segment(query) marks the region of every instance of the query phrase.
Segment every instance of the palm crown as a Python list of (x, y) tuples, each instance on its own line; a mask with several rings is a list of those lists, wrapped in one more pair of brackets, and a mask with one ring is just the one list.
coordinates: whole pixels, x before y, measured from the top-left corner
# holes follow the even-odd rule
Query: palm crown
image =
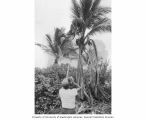
[(73, 35), (75, 39), (75, 36), (78, 36), (77, 40), (76, 38), (76, 43), (79, 47), (80, 52), (79, 54), (83, 55), (83, 52), (86, 52), (86, 45), (93, 46), (94, 49), (96, 54), (96, 57), (98, 57), (97, 55), (97, 51), (95, 41), (90, 38), (90, 36), (91, 36), (98, 32), (110, 32), (111, 30), (111, 20), (107, 17), (106, 13), (107, 14), (112, 11), (111, 10), (109, 7), (104, 7), (100, 6), (100, 4), (101, 0), (82, 0), (76, 1), (78, 0), (72, 0), (72, 14), (73, 18), (69, 33), (67, 34), (72, 35)]
[(36, 43), (36, 45), (42, 48), (45, 52), (54, 56), (55, 58), (55, 59), (54, 63), (58, 63), (58, 60), (63, 57), (69, 58), (70, 54), (72, 56), (76, 56), (76, 52), (75, 50), (77, 49), (73, 48), (73, 46), (71, 40), (68, 39), (65, 34), (64, 29), (65, 28), (56, 28), (55, 31), (53, 39), (51, 37), (49, 34), (46, 34), (47, 46), (44, 45), (39, 43)]
[[(75, 1), (77, 0), (72, 0), (72, 7), (73, 19), (71, 27), (69, 33), (72, 34), (77, 35), (81, 35), (83, 42), (89, 36), (95, 34), (96, 32), (100, 32), (111, 31), (111, 23), (110, 19), (106, 17), (106, 14), (110, 12), (111, 11), (110, 8), (106, 7), (101, 7), (100, 5), (100, 1), (102, 0), (79, 0), (79, 2)], [(85, 37), (85, 33), (88, 28), (89, 30), (89, 32), (88, 32)]]

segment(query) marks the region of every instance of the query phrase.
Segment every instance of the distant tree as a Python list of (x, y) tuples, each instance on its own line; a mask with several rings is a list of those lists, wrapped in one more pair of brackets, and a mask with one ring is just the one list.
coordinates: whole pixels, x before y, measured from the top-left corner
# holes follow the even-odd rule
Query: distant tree
[(69, 58), (70, 56), (74, 56), (78, 53), (76, 53), (76, 49), (73, 47), (72, 42), (72, 41), (67, 38), (65, 32), (64, 33), (64, 28), (56, 28), (55, 31), (53, 38), (53, 40), (49, 34), (46, 34), (46, 39), (48, 44), (47, 45), (39, 44), (41, 43), (36, 43), (36, 45), (40, 47), (47, 53), (51, 55), (55, 58), (54, 63), (54, 64), (58, 64), (58, 61), (62, 58), (64, 57)]

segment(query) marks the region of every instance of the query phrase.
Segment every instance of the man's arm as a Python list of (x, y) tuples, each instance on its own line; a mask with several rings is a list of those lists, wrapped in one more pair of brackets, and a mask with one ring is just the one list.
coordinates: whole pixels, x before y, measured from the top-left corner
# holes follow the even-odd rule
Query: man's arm
[(74, 82), (72, 83), (76, 86), (78, 91), (82, 88), (76, 83)]

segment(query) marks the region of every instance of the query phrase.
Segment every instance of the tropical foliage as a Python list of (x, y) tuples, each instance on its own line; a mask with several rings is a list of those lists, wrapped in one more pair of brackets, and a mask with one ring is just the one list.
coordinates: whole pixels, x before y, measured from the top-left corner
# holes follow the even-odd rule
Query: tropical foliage
[[(111, 12), (111, 9), (107, 7), (102, 7), (100, 4), (101, 0), (72, 0), (72, 22), (69, 30), (66, 34), (63, 28), (56, 28), (53, 39), (48, 33), (46, 36), (47, 46), (37, 43), (35, 44), (40, 47), (47, 53), (52, 55), (55, 59), (54, 64), (45, 69), (41, 69), (37, 68), (35, 70), (35, 114), (46, 114), (51, 113), (56, 114), (60, 112), (61, 103), (59, 98), (58, 93), (62, 79), (68, 76), (72, 76), (75, 80), (81, 87), (80, 98), (76, 104), (76, 113), (79, 114), (86, 113), (93, 114), (91, 113), (100, 114), (107, 114), (111, 113), (111, 67), (108, 61), (104, 61), (103, 59), (99, 57), (95, 41), (93, 38), (94, 35), (99, 32), (111, 32), (111, 20), (106, 15)], [(77, 68), (71, 67), (67, 64), (63, 64), (59, 65), (58, 62), (62, 58), (77, 59), (78, 63)], [(75, 41), (77, 48), (73, 45), (72, 41)], [(87, 69), (83, 69), (84, 66)]]
[(51, 55), (55, 58), (54, 64), (58, 64), (58, 60), (64, 57), (68, 58), (70, 55), (74, 57), (76, 56), (76, 49), (74, 48), (73, 47), (71, 40), (69, 40), (66, 36), (65, 32), (64, 31), (65, 29), (64, 28), (58, 29), (60, 28), (56, 28), (55, 31), (53, 39), (50, 38), (52, 37), (48, 34), (46, 34), (46, 39), (48, 44), (47, 46), (39, 43), (36, 43), (36, 45), (40, 47), (47, 53)]
[[(60, 98), (58, 97), (59, 87), (60, 89), (60, 84), (63, 78), (67, 76), (66, 75), (68, 65), (66, 64), (62, 64), (60, 65), (54, 65), (49, 67), (45, 69), (35, 68), (35, 114), (50, 114), (48, 113), (56, 114), (60, 112), (61, 104)], [(88, 95), (90, 95), (89, 91), (92, 91), (91, 94), (92, 99), (93, 97), (93, 105), (92, 107), (90, 101), (86, 97), (80, 101), (76, 104), (78, 106), (76, 110), (76, 113), (80, 114), (84, 113), (88, 113), (90, 114), (94, 112), (98, 113), (99, 114), (107, 114), (111, 112), (111, 97), (110, 99), (111, 93), (111, 70), (108, 63), (102, 62), (100, 64), (100, 84), (101, 88), (109, 97), (110, 98), (102, 97), (102, 93), (100, 91), (96, 92), (95, 91), (96, 85), (93, 86), (94, 83), (91, 84), (89, 78), (90, 78), (90, 74), (88, 69), (86, 70), (84, 70), (84, 74), (83, 78), (85, 79), (85, 89)], [(76, 71), (77, 69), (73, 67), (70, 67), (69, 76), (73, 76), (74, 77), (76, 83)]]
[[(82, 89), (81, 92), (81, 96), (83, 99), (84, 89), (83, 70), (83, 63), (82, 61), (84, 52), (86, 53), (87, 50), (86, 45), (91, 46), (93, 47), (95, 52), (96, 58), (95, 63), (96, 61), (96, 68), (97, 66), (98, 58), (97, 52), (96, 45), (93, 39), (89, 38), (92, 36), (96, 33), (99, 32), (110, 32), (111, 30), (111, 22), (109, 18), (105, 15), (111, 11), (110, 8), (100, 6), (100, 4), (101, 0), (79, 0), (79, 2), (76, 0), (72, 0), (72, 12), (73, 20), (68, 35), (73, 36), (75, 36), (72, 38), (75, 38), (76, 42), (77, 47), (78, 45), (79, 50), (78, 69), (78, 84), (81, 85)], [(97, 67), (96, 69), (95, 68), (97, 76), (96, 74), (97, 84), (98, 82), (99, 72), (97, 71)]]

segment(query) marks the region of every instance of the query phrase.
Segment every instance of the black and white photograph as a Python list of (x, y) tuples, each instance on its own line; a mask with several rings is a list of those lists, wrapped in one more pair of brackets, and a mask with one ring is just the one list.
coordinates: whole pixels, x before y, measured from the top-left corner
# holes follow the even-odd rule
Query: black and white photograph
[(35, 93), (34, 97), (35, 103), (34, 113), (37, 114), (112, 114), (112, 76), (111, 53), (111, 30), (112, 26), (111, 21), (111, 0), (35, 0), (35, 67), (35, 77), (34, 81), (35, 87)]
[(112, 119), (115, 120), (146, 120), (145, 110), (146, 106), (146, 98), (145, 94), (146, 88), (146, 53), (146, 37), (145, 33), (146, 23), (146, 18), (145, 14), (146, 8), (146, 1), (142, 0), (137, 1), (131, 0), (46, 0), (0, 0), (0, 7), (0, 78), (0, 119), (3, 120), (43, 120), (54, 119), (71, 120), (83, 119), (102, 120)]

